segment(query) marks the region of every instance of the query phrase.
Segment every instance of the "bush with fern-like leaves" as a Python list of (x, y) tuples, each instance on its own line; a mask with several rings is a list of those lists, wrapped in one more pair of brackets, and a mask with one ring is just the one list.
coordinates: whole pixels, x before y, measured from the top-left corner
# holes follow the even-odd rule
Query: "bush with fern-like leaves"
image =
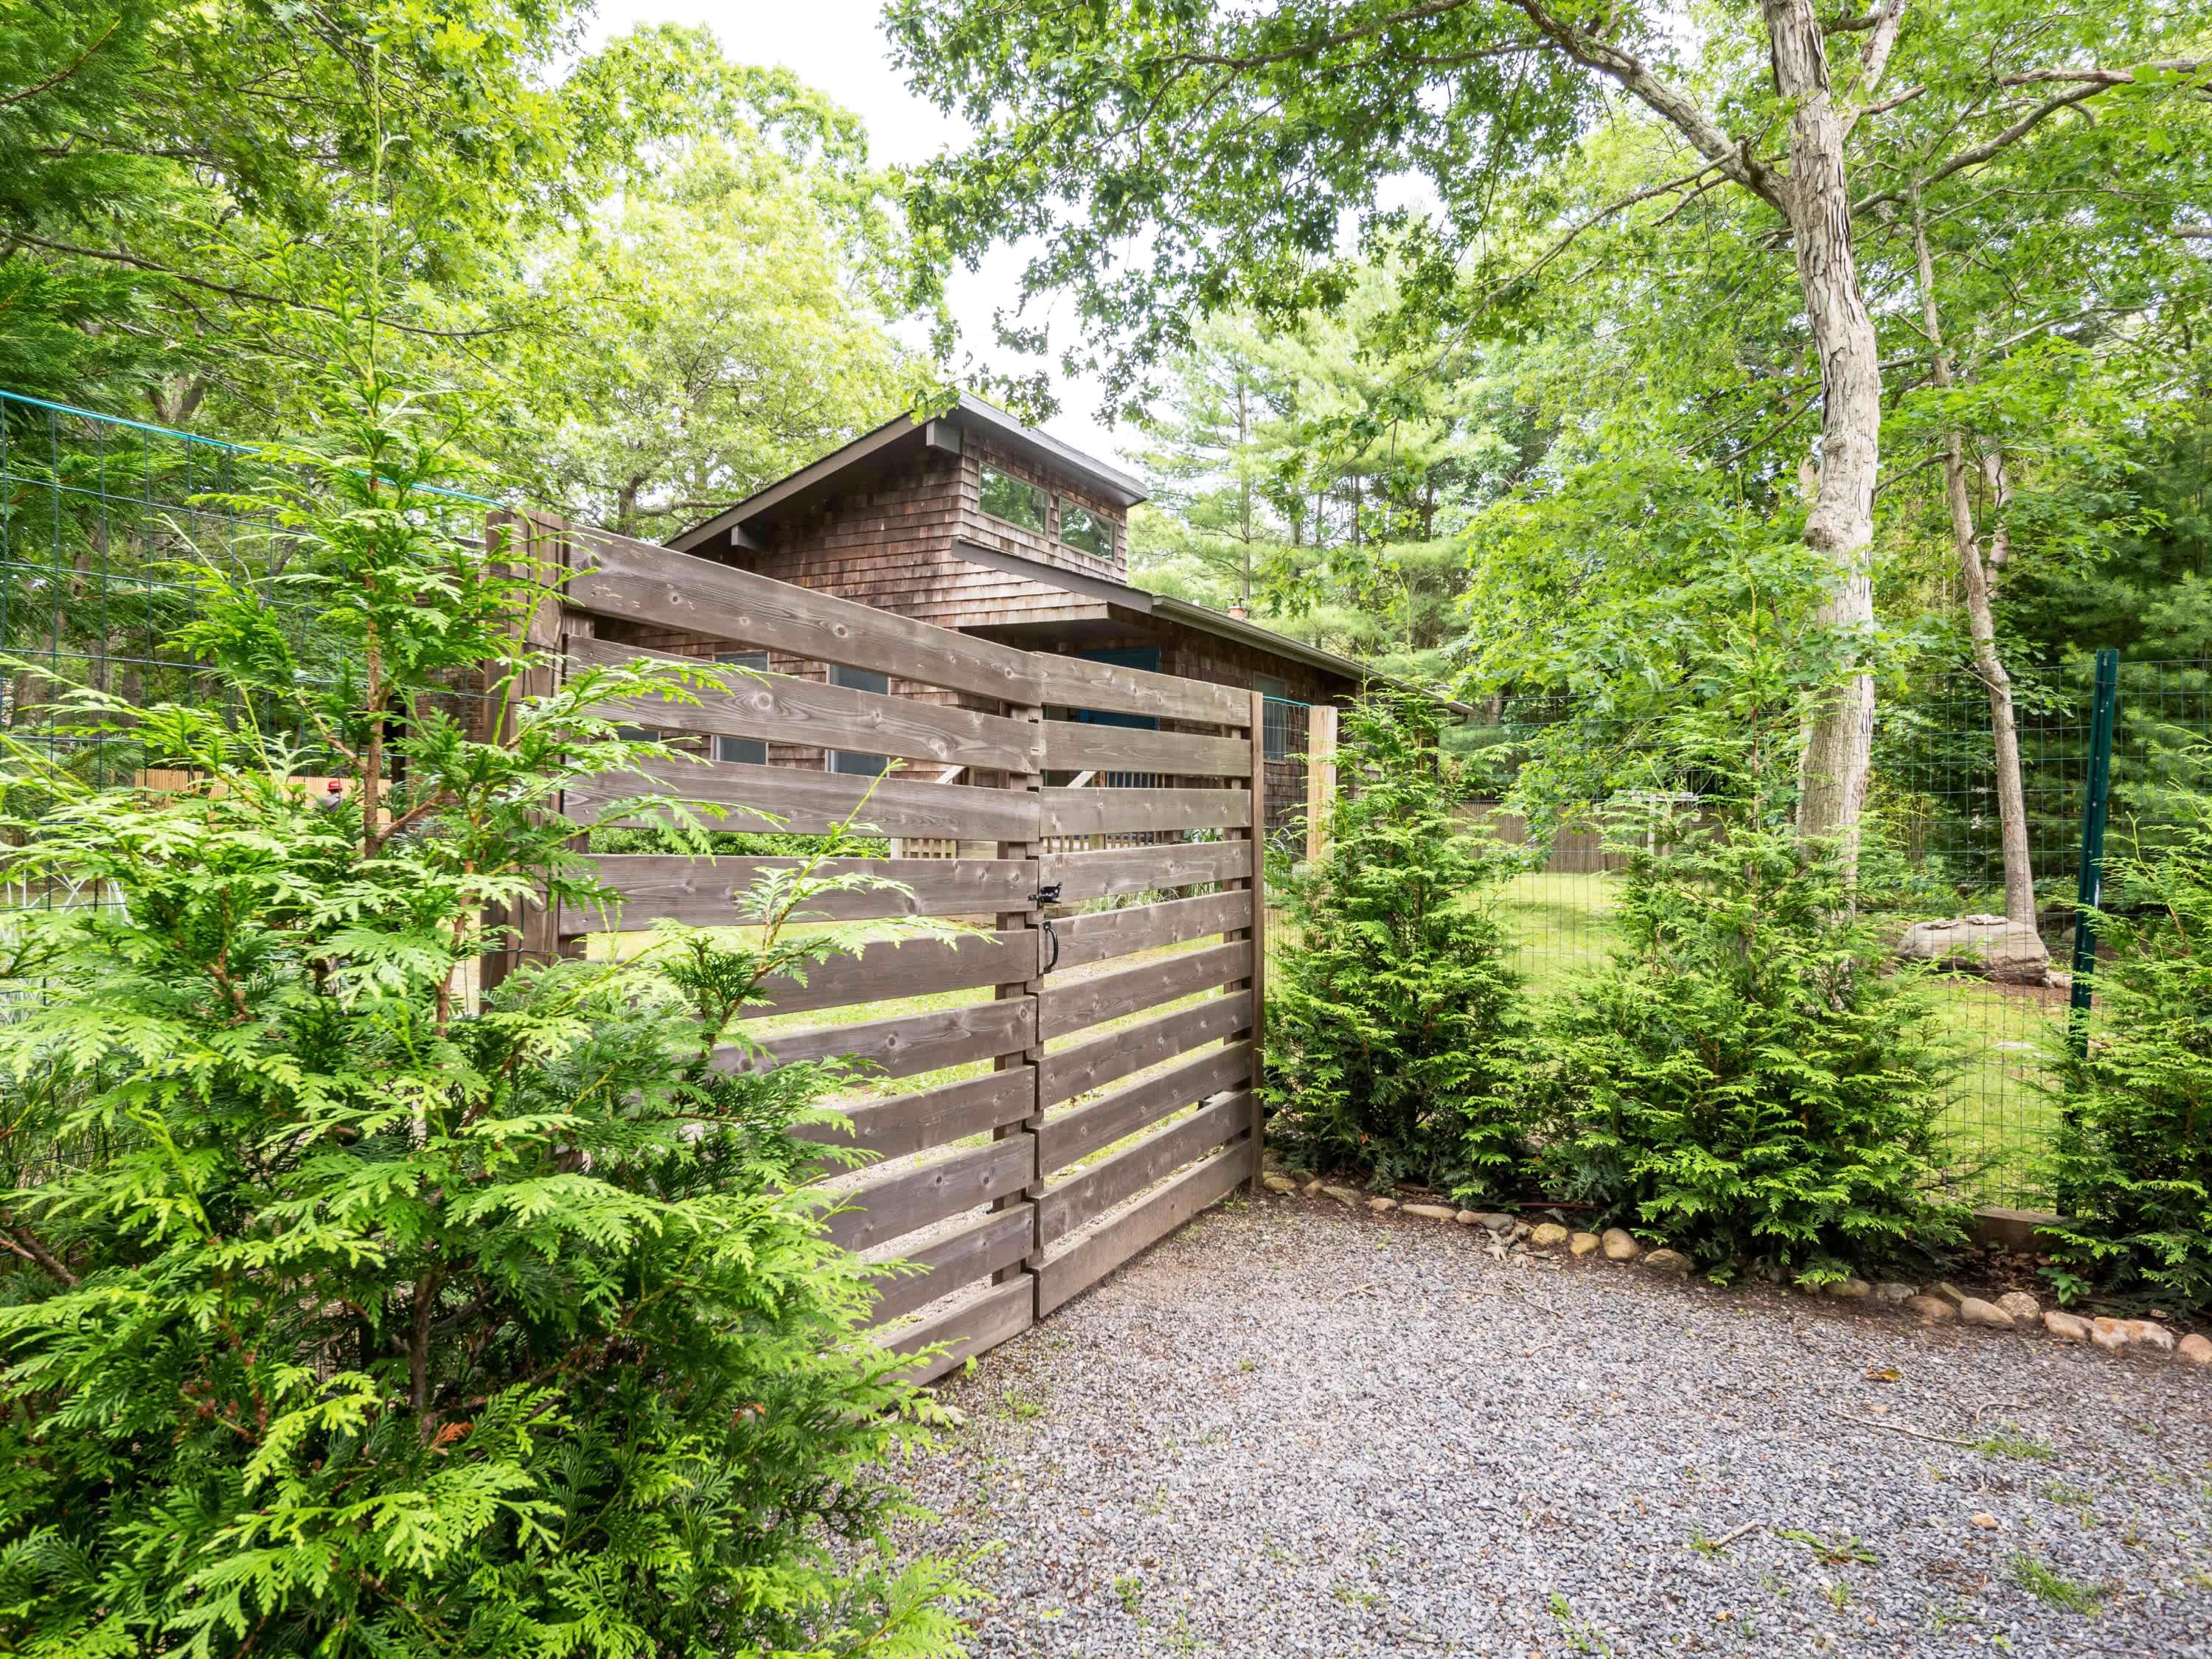
[(1616, 843), (1628, 856), (1613, 919), (1619, 941), (1609, 963), (1584, 981), (1548, 1024), (1538, 1048), (1561, 1115), (1546, 1161), (1554, 1192), (1598, 1204), (1602, 1218), (1680, 1250), (1717, 1277), (1758, 1266), (1808, 1284), (1829, 1281), (1958, 1241), (1961, 1212), (1949, 1194), (1940, 1121), (1951, 1063), (1936, 1013), (1917, 970), (1895, 969), (1875, 929), (1854, 916), (1844, 865), (1834, 849), (1806, 843), (1778, 815), (1740, 811), (1711, 797), (1697, 819), (1662, 799), (1635, 816)]
[[(298, 458), (314, 494), (269, 505), (305, 637), (224, 567), (192, 569), (201, 618), (182, 643), (212, 663), (205, 701), (134, 711), (81, 692), (31, 741), (21, 708), (4, 757), (9, 835), (0, 871), (56, 901), (0, 920), (0, 1086), (8, 1104), (0, 1222), (0, 1648), (12, 1653), (401, 1656), (737, 1654), (936, 1656), (960, 1651), (942, 1565), (896, 1565), (885, 1536), (902, 1500), (886, 1472), (933, 1411), (855, 1331), (872, 1292), (860, 1265), (824, 1242), (809, 1178), (823, 1151), (797, 1139), (836, 1067), (727, 1070), (728, 1026), (764, 981), (830, 951), (789, 927), (825, 884), (804, 873), (766, 878), (738, 933), (669, 937), (644, 960), (529, 968), (477, 1000), (471, 974), (501, 943), (481, 918), (535, 891), (584, 907), (601, 898), (557, 805), (562, 790), (680, 757), (622, 737), (603, 708), (691, 694), (699, 675), (664, 666), (583, 671), (547, 698), (520, 697), (521, 662), (494, 688), (511, 741), (480, 743), (451, 716), (444, 686), (508, 651), (537, 596), (430, 534), (420, 496), (441, 459), (409, 410), (373, 384), (334, 455)], [(175, 790), (89, 789), (57, 762), (75, 740), (104, 742), (186, 780)], [(348, 781), (335, 811), (300, 775), (334, 771)]]
[(2096, 1006), (2084, 1046), (2065, 1045), (2051, 1057), (2059, 1123), (2043, 1173), (2064, 1221), (2041, 1235), (2051, 1261), (2047, 1272), (2064, 1301), (2094, 1297), (2130, 1305), (2152, 1304), (2185, 1316), (2212, 1307), (2212, 805), (2198, 799), (2191, 819), (2172, 846), (2112, 861), (2107, 882), (2129, 898), (2128, 914), (2101, 917), (2096, 924), (2106, 953), (2095, 973)]
[(1463, 822), (1458, 762), (1439, 751), (1434, 705), (1396, 696), (1370, 698), (1344, 713), (1338, 769), (1342, 789), (1330, 812), (1325, 854), (1289, 887), (1288, 929), (1268, 983), (1267, 1099), (1272, 1109), (1268, 1138), (1289, 1162), (1317, 1170), (1355, 1171), (1381, 1185), (1407, 1180), (1470, 1197), (1510, 1190), (1522, 1157), (1511, 1082), (1510, 1044), (1521, 1022), (1520, 984), (1505, 961), (1510, 946), (1492, 902), (1501, 869)]

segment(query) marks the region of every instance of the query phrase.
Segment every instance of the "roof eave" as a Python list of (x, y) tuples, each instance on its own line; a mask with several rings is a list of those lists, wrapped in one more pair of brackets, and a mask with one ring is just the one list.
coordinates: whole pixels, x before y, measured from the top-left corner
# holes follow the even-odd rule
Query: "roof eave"
[(1470, 706), (1348, 658), (1260, 626), (1184, 600), (1161, 595), (1152, 595), (1152, 615), (1245, 643), (1363, 684), (1381, 684), (1431, 700), (1466, 718), (1478, 712)]

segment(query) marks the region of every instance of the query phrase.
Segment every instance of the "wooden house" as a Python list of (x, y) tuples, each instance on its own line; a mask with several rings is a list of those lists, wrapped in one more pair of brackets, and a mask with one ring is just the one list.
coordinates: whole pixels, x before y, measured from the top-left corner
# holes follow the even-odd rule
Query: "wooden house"
[[(1127, 511), (1146, 495), (1141, 482), (964, 394), (951, 410), (924, 422), (902, 416), (670, 539), (672, 547), (933, 624), (1018, 646), (1261, 691), (1268, 696), (1272, 821), (1278, 794), (1285, 811), (1304, 800), (1304, 705), (1343, 703), (1376, 676), (1358, 662), (1245, 620), (1135, 586), (1127, 580)], [(952, 695), (836, 665), (732, 658), (778, 672), (937, 700)], [(881, 757), (787, 745), (748, 745), (739, 757), (861, 773), (881, 769)], [(711, 642), (637, 629), (624, 642), (703, 654)], [(1143, 725), (1138, 716), (1048, 708), (1045, 716)]]

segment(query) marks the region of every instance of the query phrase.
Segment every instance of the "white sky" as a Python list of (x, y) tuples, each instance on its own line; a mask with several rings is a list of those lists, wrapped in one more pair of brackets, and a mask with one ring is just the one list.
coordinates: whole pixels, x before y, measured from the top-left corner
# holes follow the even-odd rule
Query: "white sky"
[[(917, 164), (964, 140), (968, 130), (909, 91), (890, 62), (878, 24), (882, 0), (601, 0), (586, 44), (594, 46), (641, 23), (664, 22), (709, 27), (728, 55), (741, 62), (785, 66), (864, 118), (875, 161)], [(1105, 460), (1115, 459), (1121, 440), (1095, 417), (1102, 396), (1095, 383), (1066, 381), (1053, 365), (1012, 356), (997, 345), (991, 332), (994, 309), (1012, 307), (1018, 298), (1020, 258), (1001, 247), (975, 274), (955, 269), (948, 294), (961, 331), (960, 349), (1001, 371), (1026, 373), (1041, 365), (1048, 368), (1063, 411), (1046, 426), (1055, 436)], [(1065, 310), (1052, 319), (1054, 345), (1061, 344), (1072, 323)]]

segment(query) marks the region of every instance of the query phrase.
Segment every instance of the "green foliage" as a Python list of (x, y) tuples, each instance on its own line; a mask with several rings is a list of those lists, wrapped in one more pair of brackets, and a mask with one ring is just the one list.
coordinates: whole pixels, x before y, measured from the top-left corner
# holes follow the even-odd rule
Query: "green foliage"
[(1808, 849), (1774, 810), (1729, 811), (1708, 799), (1698, 819), (1660, 802), (1620, 825), (1630, 866), (1616, 895), (1616, 953), (1548, 1022), (1540, 1042), (1561, 1113), (1547, 1167), (1561, 1195), (1595, 1200), (1607, 1217), (1680, 1249), (1719, 1276), (1760, 1264), (1812, 1284), (1959, 1237), (1957, 1208), (1943, 1195), (1945, 1150), (1937, 1129), (1948, 1067), (1934, 1009), (1917, 976), (1888, 966), (1884, 942), (1851, 912), (1843, 867), (1832, 849)]
[(1343, 1167), (1370, 1174), (1379, 1185), (1407, 1179), (1468, 1195), (1510, 1190), (1522, 1156), (1510, 1085), (1510, 1045), (1520, 1024), (1519, 984), (1504, 960), (1510, 945), (1488, 898), (1501, 865), (1487, 858), (1455, 814), (1463, 799), (1455, 763), (1438, 751), (1436, 708), (1413, 698), (1376, 696), (1344, 713), (1339, 766), (1345, 787), (1329, 816), (1329, 844), (1316, 867), (1290, 885), (1290, 937), (1268, 987), (1267, 1098), (1275, 1110), (1268, 1133), (1289, 1160), (1323, 1170)]
[(1201, 325), (1194, 348), (1176, 356), (1167, 394), (1141, 424), (1147, 443), (1140, 456), (1158, 483), (1152, 507), (1132, 519), (1131, 564), (1139, 580), (1208, 604), (1242, 603), (1273, 628), (1362, 655), (1395, 674), (1441, 682), (1469, 568), (1463, 532), (1472, 514), (1523, 477), (1542, 447), (1514, 400), (1511, 380), (1441, 330), (1407, 342), (1395, 327), (1399, 284), (1386, 267), (1364, 269), (1341, 316), (1309, 313), (1287, 328), (1265, 329), (1242, 317)]
[(2064, 1221), (2044, 1232), (2051, 1277), (2063, 1300), (2108, 1297), (2188, 1313), (2212, 1307), (2212, 805), (2199, 797), (2194, 818), (2166, 850), (2115, 860), (2107, 880), (2127, 892), (2135, 913), (2100, 918), (2097, 931), (2111, 954), (2096, 969), (2096, 1001), (2086, 1053), (2069, 1047), (2051, 1057), (2060, 1123), (2044, 1173)]
[[(254, 625), (255, 592), (205, 565), (207, 696), (135, 712), (82, 692), (57, 717), (65, 738), (122, 742), (188, 778), (177, 790), (88, 790), (40, 744), (10, 735), (0, 773), (9, 840), (0, 872), (54, 902), (6, 912), (0, 933), (0, 1154), (9, 1162), (0, 1197), (0, 1648), (60, 1656), (131, 1652), (375, 1654), (957, 1653), (941, 1565), (890, 1565), (884, 1529), (900, 1505), (884, 1463), (925, 1432), (930, 1408), (894, 1376), (899, 1361), (852, 1335), (872, 1294), (865, 1269), (823, 1241), (807, 1178), (825, 1152), (797, 1139), (838, 1067), (724, 1070), (731, 1019), (772, 973), (798, 973), (850, 945), (794, 929), (815, 894), (866, 878), (773, 872), (732, 919), (743, 934), (672, 930), (642, 961), (525, 969), (485, 995), (472, 988), (501, 936), (481, 919), (535, 888), (580, 905), (601, 896), (552, 796), (679, 756), (617, 736), (609, 702), (691, 696), (700, 675), (653, 667), (583, 675), (543, 698), (521, 695), (524, 659), (493, 689), (507, 743), (481, 742), (439, 702), (471, 640), (513, 639), (534, 592), (483, 573), (424, 528), (422, 460), (440, 451), (419, 413), (373, 385), (314, 469), (329, 507), (301, 495), (269, 504), (317, 622), (303, 648)], [(300, 781), (303, 758), (349, 780), (340, 810), (326, 809)], [(380, 778), (380, 714), (407, 714)]]

